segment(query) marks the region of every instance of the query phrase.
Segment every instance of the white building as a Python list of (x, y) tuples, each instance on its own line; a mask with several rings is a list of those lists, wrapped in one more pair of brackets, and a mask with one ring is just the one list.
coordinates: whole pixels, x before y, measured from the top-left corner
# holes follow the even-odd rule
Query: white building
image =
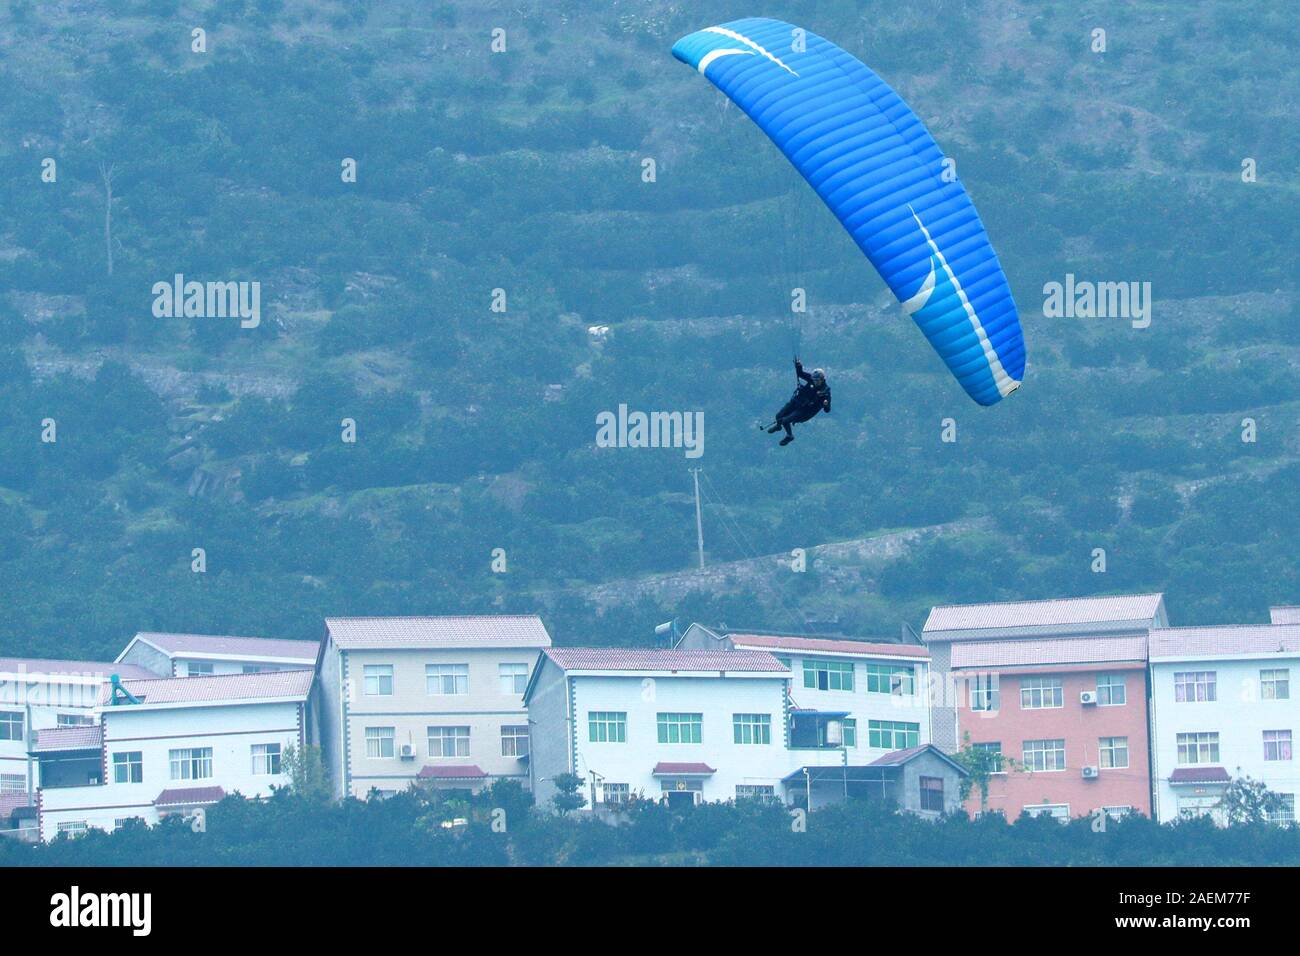
[(787, 745), (794, 756), (790, 770), (811, 766), (863, 766), (889, 753), (931, 743), (929, 651), (921, 645), (718, 631), (694, 623), (685, 631), (677, 646), (683, 648), (752, 650), (769, 652), (791, 671), (790, 712)]
[(1300, 676), (1300, 623), (1278, 623), (1266, 625), (1156, 628), (1150, 632), (1151, 712), (1155, 816), (1161, 823), (1186, 815), (1210, 815), (1223, 822), (1219, 802), (1230, 780), (1248, 775), (1284, 797), (1286, 807), (1277, 820), (1294, 822), (1296, 794), (1300, 792), (1300, 772), (1292, 745), (1300, 725), (1300, 701), (1293, 692), (1291, 680)]
[(116, 660), (121, 663), (132, 664), (163, 677), (200, 676), (314, 668), (320, 648), (319, 642), (248, 637), (170, 633), (139, 632), (135, 635)]
[(373, 790), (391, 794), (418, 782), (441, 789), (476, 790), (498, 779), (514, 779), (526, 784), (530, 729), (522, 696), (539, 650), (550, 646), (551, 640), (538, 616), (500, 616), (328, 618), (318, 673), (321, 685), (321, 735), (323, 756), (330, 769), (336, 795), (364, 798)]
[(588, 805), (616, 804), (633, 795), (676, 802), (722, 801), (749, 796), (782, 797), (781, 779), (788, 770), (783, 728), (789, 670), (767, 652), (602, 648), (549, 648), (541, 654), (525, 695), (533, 746), (529, 769), (537, 803), (546, 804), (557, 793), (553, 778), (567, 772), (583, 777)]
[(100, 662), (7, 658), (0, 658), (0, 799), (0, 830), (8, 829), (10, 817), (15, 810), (34, 804), (36, 790), (41, 784), (39, 764), (29, 755), (38, 732), (61, 727), (81, 726), (96, 723), (95, 708), (103, 687), (115, 672), (126, 678), (150, 676), (142, 668)]
[(33, 750), (50, 782), (37, 791), (40, 837), (47, 841), (63, 831), (76, 835), (91, 827), (112, 830), (134, 816), (152, 825), (170, 813), (187, 813), (236, 792), (248, 798), (269, 796), (273, 787), (289, 784), (282, 762), (285, 751), (310, 743), (308, 705), (314, 674), (310, 669), (264, 673), (126, 680), (121, 685), (129, 696), (114, 694), (111, 687), (103, 687), (98, 703), (99, 725), (39, 731)]

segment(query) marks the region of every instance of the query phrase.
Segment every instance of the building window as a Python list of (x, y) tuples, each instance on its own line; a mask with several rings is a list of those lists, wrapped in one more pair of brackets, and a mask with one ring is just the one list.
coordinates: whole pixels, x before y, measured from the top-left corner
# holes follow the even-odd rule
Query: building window
[(944, 783), (942, 778), (922, 776), (919, 778), (920, 798), (920, 809), (925, 811), (944, 812)]
[(94, 718), (88, 715), (80, 714), (56, 714), (56, 727), (94, 726), (95, 722)]
[(88, 831), (89, 827), (86, 821), (69, 821), (57, 823), (57, 834), (67, 834), (73, 838), (85, 835)]
[(847, 748), (857, 748), (857, 722), (855, 718), (845, 718), (842, 723), (842, 732), (843, 746)]
[(611, 742), (622, 743), (626, 742), (626, 712), (589, 712), (589, 738), (591, 742)]
[(1126, 704), (1126, 685), (1124, 675), (1120, 674), (1104, 674), (1098, 676), (1097, 685), (1098, 706), (1117, 706)]
[(248, 674), (278, 671), (278, 668), (272, 666), (254, 665), (246, 665), (248, 664), (242, 666), (242, 673)]
[(772, 801), (776, 799), (775, 789), (773, 785), (742, 785), (736, 785), (735, 791), (737, 800), (749, 800)]
[(1112, 820), (1118, 821), (1131, 814), (1134, 808), (1129, 805), (1114, 805), (1112, 806), (1104, 806), (1100, 808), (1106, 816)]
[(120, 818), (115, 818), (114, 823), (114, 829), (120, 829), (128, 825), (133, 821), (143, 821), (143, 818), (136, 816)]
[(22, 774), (0, 774), (0, 794), (11, 793), (22, 793), (26, 792), (26, 777)]
[(1101, 737), (1099, 741), (1099, 766), (1103, 769), (1124, 769), (1129, 767), (1129, 754), (1127, 737)]
[(1284, 700), (1289, 699), (1289, 669), (1265, 669), (1260, 671), (1260, 692), (1261, 699), (1270, 700)]
[(131, 752), (116, 752), (112, 754), (113, 780), (116, 784), (143, 783), (142, 752), (138, 751)]
[(1177, 758), (1179, 764), (1219, 764), (1219, 734), (1215, 732), (1197, 732), (1195, 733), (1177, 733)]
[(1198, 671), (1196, 672), (1178, 672), (1174, 673), (1175, 693), (1175, 701), (1180, 702), (1211, 702), (1217, 700), (1217, 694), (1216, 671)]
[(509, 725), (501, 727), (501, 752), (503, 757), (520, 757), (527, 756), (529, 752), (529, 729), (527, 725)]
[(504, 695), (522, 695), (525, 691), (527, 686), (529, 673), (529, 665), (525, 663), (501, 663), (499, 667), (500, 692)]
[(1290, 730), (1263, 730), (1264, 757), (1265, 761), (1288, 761), (1292, 759), (1292, 735)]
[(192, 780), (210, 778), (213, 774), (213, 750), (210, 746), (202, 748), (192, 748), (169, 750), (170, 776), (172, 780)]
[(1066, 769), (1065, 745), (1064, 739), (1045, 739), (1041, 740), (1028, 740), (1023, 742), (1023, 763), (1026, 770), (1033, 772), (1062, 771)]
[(0, 740), (15, 740), (20, 741), (24, 739), (24, 717), (22, 711), (0, 711)]
[(394, 683), (393, 679), (394, 671), (393, 665), (389, 664), (364, 665), (364, 696), (392, 696), (394, 692)]
[(983, 742), (970, 744), (972, 751), (990, 754), (988, 765), (990, 773), (1004, 773), (1001, 742)]
[(769, 714), (733, 714), (733, 732), (735, 744), (771, 744), (771, 718)]
[(811, 659), (805, 659), (803, 663), (804, 687), (811, 689), (852, 691), (854, 687), (854, 668), (852, 663)]
[(630, 785), (626, 783), (615, 783), (605, 782), (602, 787), (602, 802), (606, 804), (624, 804), (628, 802), (630, 798)]
[(426, 693), (431, 696), (444, 695), (461, 695), (468, 694), (468, 664), (426, 664)]
[(395, 727), (369, 727), (365, 729), (366, 753), (367, 758), (390, 758), (394, 756)]
[(998, 676), (994, 674), (975, 674), (968, 682), (970, 697), (970, 707), (972, 711), (981, 712), (990, 712), (997, 711), (1000, 706), (1000, 695), (998, 687)]
[(251, 745), (252, 767), (252, 774), (257, 775), (277, 775), (281, 773), (281, 745), (277, 743)]
[(657, 714), (658, 743), (681, 743), (698, 744), (702, 742), (702, 713), (667, 713), (661, 712)]
[(868, 746), (874, 749), (899, 750), (918, 746), (920, 725), (916, 723), (894, 721), (868, 720)]
[(868, 663), (866, 667), (867, 692), (871, 693), (910, 696), (915, 693), (915, 680), (913, 667), (909, 665), (879, 664)]
[(186, 676), (209, 676), (214, 674), (214, 668), (212, 663), (204, 662), (186, 662)]
[(1070, 818), (1069, 804), (1038, 804), (1024, 806), (1023, 811), (1026, 816), (1032, 817), (1047, 816), (1064, 823), (1068, 822)]
[(449, 727), (427, 727), (428, 739), (428, 751), (430, 757), (465, 757), (469, 755), (469, 748), (470, 728), (466, 726), (453, 726)]
[(1063, 707), (1063, 690), (1062, 679), (1058, 677), (1023, 677), (1020, 684), (1021, 709), (1047, 709)]
[(1267, 813), (1267, 820), (1272, 823), (1283, 824), (1290, 824), (1295, 822), (1295, 795), (1291, 793), (1278, 793), (1279, 805)]

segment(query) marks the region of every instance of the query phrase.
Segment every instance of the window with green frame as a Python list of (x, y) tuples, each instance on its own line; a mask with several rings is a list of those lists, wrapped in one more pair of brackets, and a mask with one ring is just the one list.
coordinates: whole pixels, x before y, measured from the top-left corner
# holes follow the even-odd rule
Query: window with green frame
[(811, 689), (852, 691), (854, 687), (854, 666), (852, 662), (844, 662), (814, 659), (804, 659), (803, 664), (804, 687)]
[(890, 750), (898, 750), (919, 746), (919, 723), (877, 720), (868, 720), (869, 747)]
[(734, 744), (771, 744), (771, 716), (767, 714), (739, 714), (733, 714), (733, 726)]
[(591, 742), (626, 742), (626, 712), (589, 712), (589, 738)]
[(907, 665), (882, 664), (867, 663), (866, 668), (866, 689), (868, 693), (889, 694), (912, 696), (915, 692), (915, 679), (913, 666)]
[(657, 714), (658, 743), (692, 743), (697, 744), (702, 742), (702, 713), (683, 713), (661, 712)]

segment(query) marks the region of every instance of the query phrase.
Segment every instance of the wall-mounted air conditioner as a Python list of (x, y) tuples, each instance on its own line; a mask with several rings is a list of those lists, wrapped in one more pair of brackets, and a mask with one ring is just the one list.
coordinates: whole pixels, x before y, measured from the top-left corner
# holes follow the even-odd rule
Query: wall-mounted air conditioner
[(1096, 766), (1084, 766), (1082, 769), (1082, 777), (1085, 779), (1097, 779), (1099, 776), (1099, 768)]
[(1083, 705), (1096, 705), (1098, 702), (1097, 692), (1093, 691), (1085, 691), (1080, 692), (1080, 703)]

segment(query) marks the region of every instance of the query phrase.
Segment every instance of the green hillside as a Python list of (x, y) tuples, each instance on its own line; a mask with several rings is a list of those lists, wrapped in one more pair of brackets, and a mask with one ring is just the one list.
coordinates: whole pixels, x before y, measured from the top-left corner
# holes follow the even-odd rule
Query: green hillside
[[(110, 656), (138, 629), (317, 637), (322, 615), (540, 610), (561, 643), (641, 642), (666, 617), (891, 636), (933, 603), (1164, 589), (1175, 624), (1265, 620), (1267, 604), (1300, 603), (1300, 393), (1296, 245), (1300, 214), (1294, 57), (1300, 26), (1284, 6), (1251, 0), (1198, 3), (773, 2), (760, 11), (722, 2), (171, 2), (11, 3), (0, 10), (0, 589), (0, 654)], [(907, 99), (951, 156), (985, 220), (1017, 297), (1030, 355), (1024, 389), (990, 410), (967, 399), (833, 217), (750, 122), (668, 49), (683, 33), (755, 11), (803, 24), (863, 58)], [(706, 450), (596, 448), (596, 415), (619, 408), (704, 412)], [(261, 283), (261, 321), (154, 317), (152, 287), (174, 277)], [(1044, 317), (1045, 283), (1151, 282), (1152, 321)], [(788, 397), (793, 345), (828, 370), (836, 404), (783, 449), (753, 427)], [(701, 467), (708, 575), (697, 576), (691, 468)], [(795, 548), (815, 549), (803, 575), (776, 564)], [(791, 289), (807, 289), (808, 314), (791, 321)], [(111, 237), (106, 240), (105, 178), (112, 177)], [(205, 29), (207, 53), (191, 52), (193, 28)], [(357, 442), (341, 441), (342, 419), (355, 420)]]

